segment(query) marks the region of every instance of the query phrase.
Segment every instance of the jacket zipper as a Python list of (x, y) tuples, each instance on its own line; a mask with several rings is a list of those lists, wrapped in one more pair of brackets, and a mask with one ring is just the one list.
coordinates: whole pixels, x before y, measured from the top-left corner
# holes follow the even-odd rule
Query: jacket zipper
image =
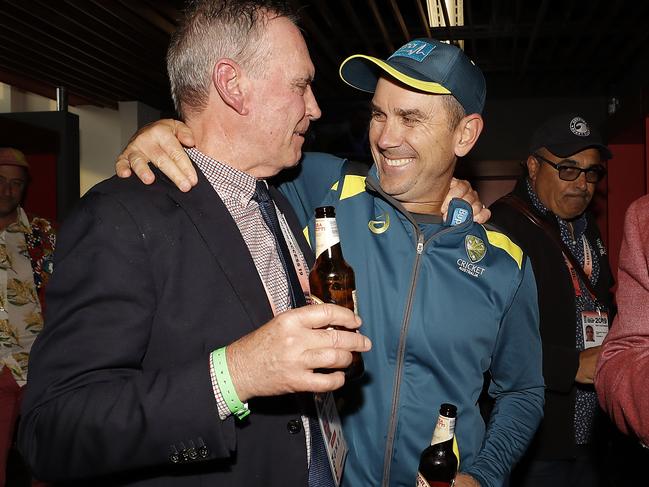
[[(390, 483), (390, 475), (393, 452), (394, 441), (398, 416), (398, 402), (400, 394), (400, 389), (403, 365), (405, 354), (406, 342), (414, 298), (414, 294), (419, 272), (421, 257), (424, 249), (428, 243), (457, 228), (453, 227), (446, 228), (438, 232), (425, 241), (423, 234), (416, 223), (411, 221), (413, 224), (417, 233), (416, 257), (403, 321), (401, 330), (395, 374), (395, 384), (392, 397), (392, 403), (389, 426), (384, 457), (384, 465), (382, 483), (382, 487), (389, 487)], [(413, 471), (413, 480), (415, 474)]]
[(424, 246), (424, 235), (415, 224), (417, 235), (416, 255), (411, 283), (409, 290), (407, 302), (401, 329), (395, 374), (395, 381), (392, 398), (392, 404), (389, 427), (384, 455), (384, 466), (382, 480), (383, 487), (389, 487), (389, 482), (393, 447), (396, 428), (396, 422), (402, 372), (404, 355), (414, 293), (419, 270), (419, 265)]
[[(373, 178), (369, 177), (365, 180), (368, 187), (378, 193), (409, 220), (413, 226), (417, 235), (416, 256), (403, 320), (401, 329), (395, 374), (395, 383), (392, 396), (392, 402), (389, 426), (384, 454), (384, 464), (381, 487), (389, 487), (392, 456), (398, 413), (398, 401), (400, 393), (401, 378), (406, 344), (407, 333), (409, 326), (413, 300), (419, 271), (419, 267), (424, 248), (431, 241), (457, 228), (457, 226), (444, 229), (431, 236), (428, 240), (424, 242), (424, 236), (415, 220), (397, 201), (382, 191), (379, 185), (373, 183)], [(413, 482), (416, 476), (413, 471)]]

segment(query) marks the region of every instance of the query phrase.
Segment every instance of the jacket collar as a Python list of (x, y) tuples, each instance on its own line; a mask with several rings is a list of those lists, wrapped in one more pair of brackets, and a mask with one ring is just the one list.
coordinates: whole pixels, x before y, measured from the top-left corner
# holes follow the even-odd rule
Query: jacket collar
[[(417, 226), (417, 222), (413, 214), (404, 208), (402, 204), (390, 195), (384, 192), (381, 187), (378, 178), (378, 172), (375, 164), (373, 164), (369, 171), (365, 182), (367, 190), (376, 194), (405, 216), (413, 225)], [(448, 217), (442, 222), (444, 226), (455, 226), (473, 221), (473, 215), (471, 206), (465, 201), (458, 198), (454, 198), (449, 206)]]

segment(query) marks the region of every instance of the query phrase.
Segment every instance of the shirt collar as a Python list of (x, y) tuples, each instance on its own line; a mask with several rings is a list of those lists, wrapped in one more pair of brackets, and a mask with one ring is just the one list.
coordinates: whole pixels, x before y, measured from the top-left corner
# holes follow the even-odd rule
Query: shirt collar
[(16, 221), (7, 226), (6, 231), (13, 233), (18, 233), (31, 234), (31, 226), (28, 218), (26, 213), (22, 207), (18, 205), (17, 210), (17, 216)]
[(207, 155), (195, 148), (188, 148), (186, 151), (191, 160), (195, 163), (208, 180), (212, 186), (221, 197), (238, 201), (242, 206), (246, 207), (254, 195), (257, 179), (253, 176), (238, 170)]

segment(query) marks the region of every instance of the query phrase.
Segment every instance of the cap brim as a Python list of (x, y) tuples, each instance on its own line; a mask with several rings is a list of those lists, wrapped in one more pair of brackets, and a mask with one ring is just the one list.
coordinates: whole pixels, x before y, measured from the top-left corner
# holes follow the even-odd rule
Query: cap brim
[(569, 157), (577, 153), (590, 148), (594, 148), (598, 149), (604, 160), (608, 160), (612, 158), (612, 154), (608, 148), (604, 145), (595, 143), (593, 144), (587, 144), (583, 145), (570, 143), (571, 144), (562, 144), (546, 145), (545, 148), (558, 157)]
[(446, 88), (439, 83), (421, 80), (408, 75), (391, 65), (379, 59), (369, 56), (359, 54), (351, 56), (342, 62), (339, 70), (339, 74), (342, 80), (349, 85), (362, 91), (373, 93), (381, 73), (384, 72), (406, 85), (427, 93), (444, 94), (451, 94), (451, 91)]

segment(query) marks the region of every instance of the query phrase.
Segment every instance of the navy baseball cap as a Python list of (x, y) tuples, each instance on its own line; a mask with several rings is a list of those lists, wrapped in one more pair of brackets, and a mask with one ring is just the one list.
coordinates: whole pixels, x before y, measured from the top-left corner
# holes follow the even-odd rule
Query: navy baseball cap
[(530, 142), (530, 153), (534, 153), (539, 149), (544, 147), (557, 157), (568, 157), (589, 148), (595, 148), (599, 150), (602, 159), (607, 160), (612, 158), (612, 154), (604, 142), (599, 132), (580, 115), (572, 113), (566, 113), (552, 117), (541, 125), (534, 133)]
[(455, 97), (464, 109), (466, 114), (482, 113), (486, 94), (486, 83), (481, 71), (458, 47), (428, 38), (422, 38), (410, 41), (395, 52), (385, 61), (374, 57), (360, 54), (349, 57), (341, 64), (339, 73), (342, 79), (351, 86), (362, 91), (374, 92), (379, 78), (382, 74), (386, 73), (406, 85), (426, 93), (449, 94)]

